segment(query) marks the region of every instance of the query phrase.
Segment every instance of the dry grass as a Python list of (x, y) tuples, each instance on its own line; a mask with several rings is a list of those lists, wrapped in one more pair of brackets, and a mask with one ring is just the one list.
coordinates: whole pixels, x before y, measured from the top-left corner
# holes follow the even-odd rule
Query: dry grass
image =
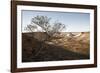
[(63, 32), (64, 36), (63, 38), (59, 39), (53, 39), (51, 40), (54, 44), (62, 47), (68, 50), (75, 52), (84, 54), (89, 55), (90, 43), (89, 44), (90, 39), (90, 35), (89, 32), (84, 32), (83, 34), (77, 37), (71, 37), (73, 38), (66, 36), (68, 35), (64, 35), (67, 34), (69, 33), (64, 33)]
[[(89, 32), (83, 32), (85, 33), (77, 37), (72, 37), (72, 38), (67, 36), (68, 32), (64, 32), (62, 33), (60, 34), (62, 35), (58, 35), (63, 38), (57, 39), (53, 39), (49, 41), (46, 41), (45, 43), (37, 41), (36, 39), (32, 38), (32, 33), (22, 33), (22, 60), (23, 62), (38, 61), (48, 61), (63, 60), (69, 60), (84, 59), (89, 59), (89, 44), (90, 46), (89, 41), (90, 41), (89, 38), (90, 40), (89, 35), (90, 37)], [(42, 39), (44, 35), (45, 34), (43, 34), (39, 32), (37, 32), (36, 34), (35, 32), (37, 38)], [(39, 52), (37, 51), (42, 50)]]

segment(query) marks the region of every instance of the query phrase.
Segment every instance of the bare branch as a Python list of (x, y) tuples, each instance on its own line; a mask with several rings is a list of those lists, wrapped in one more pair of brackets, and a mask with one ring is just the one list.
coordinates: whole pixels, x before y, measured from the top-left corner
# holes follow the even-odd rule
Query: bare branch
[(50, 20), (52, 19), (46, 16), (41, 16), (37, 15), (37, 16), (32, 18), (31, 23), (31, 25), (27, 25), (26, 29), (29, 31), (34, 32), (37, 28), (37, 26), (35, 26), (35, 24), (38, 25), (38, 27), (41, 27), (43, 31), (48, 35), (46, 36), (50, 36), (48, 38), (52, 37), (56, 34), (59, 34), (64, 28), (65, 30), (65, 25), (60, 22), (56, 22), (52, 24), (50, 24)]

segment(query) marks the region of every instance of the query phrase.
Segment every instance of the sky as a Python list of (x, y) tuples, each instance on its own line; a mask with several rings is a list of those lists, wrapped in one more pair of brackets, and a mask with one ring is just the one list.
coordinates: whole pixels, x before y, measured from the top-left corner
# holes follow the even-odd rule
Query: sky
[(21, 14), (22, 16), (22, 32), (27, 32), (24, 28), (31, 23), (31, 19), (36, 16), (38, 15), (42, 16), (40, 15), (45, 16), (52, 18), (51, 19), (50, 23), (51, 22), (52, 23), (56, 21), (58, 21), (62, 23), (66, 26), (66, 30), (65, 28), (64, 32), (89, 32), (90, 28), (90, 14), (89, 13), (85, 13), (73, 12), (61, 12), (47, 11), (41, 11), (27, 10), (22, 10)]

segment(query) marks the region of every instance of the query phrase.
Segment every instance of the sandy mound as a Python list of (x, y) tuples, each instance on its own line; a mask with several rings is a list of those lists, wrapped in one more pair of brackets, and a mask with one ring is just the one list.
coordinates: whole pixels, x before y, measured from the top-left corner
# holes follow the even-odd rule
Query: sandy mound
[[(89, 32), (85, 32), (80, 35), (76, 37), (75, 36), (77, 35), (72, 35), (68, 36), (69, 33), (64, 33), (60, 34), (64, 37), (60, 39), (52, 39), (51, 41), (56, 45), (64, 47), (64, 48), (75, 52), (84, 54), (88, 55), (89, 53), (89, 47), (90, 43), (89, 45), (90, 37)], [(80, 34), (80, 33), (79, 32), (79, 34)]]

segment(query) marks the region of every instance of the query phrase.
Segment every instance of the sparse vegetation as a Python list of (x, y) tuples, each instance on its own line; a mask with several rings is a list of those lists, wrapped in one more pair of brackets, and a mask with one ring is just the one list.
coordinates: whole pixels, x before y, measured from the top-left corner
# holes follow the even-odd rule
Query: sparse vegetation
[[(46, 16), (37, 16), (32, 18), (31, 24), (27, 25), (28, 26), (24, 29), (30, 31), (27, 33), (22, 33), (22, 62), (29, 62), (33, 61), (31, 62), (44, 61), (48, 61), (65, 60), (72, 60), (85, 59), (89, 59), (89, 52), (90, 42), (89, 44), (90, 39), (89, 34), (91, 33), (87, 32), (61, 32), (62, 30), (66, 28), (65, 25), (60, 22), (57, 22), (57, 21), (53, 23), (50, 23), (51, 18), (50, 18)], [(76, 36), (74, 34), (77, 33), (81, 33), (80, 35)], [(39, 26), (41, 29), (40, 31), (38, 28)]]
[[(26, 33), (22, 33), (23, 37), (22, 35), (23, 41), (22, 40), (23, 54), (23, 62), (29, 62), (34, 61), (32, 62), (39, 61), (49, 61), (64, 60), (72, 60), (85, 59), (89, 59), (89, 32), (86, 32), (80, 36), (76, 38), (70, 38), (66, 36), (62, 36), (64, 37), (61, 39), (54, 39), (50, 40), (45, 43), (43, 43), (39, 41), (35, 40), (37, 39), (32, 38), (32, 35), (33, 33)], [(34, 35), (35, 34), (40, 35), (40, 34), (42, 35), (37, 37), (39, 37), (43, 36), (44, 34), (41, 32), (34, 32)], [(64, 35), (68, 34), (66, 31), (64, 34), (63, 32), (61, 36)], [(41, 52), (38, 53), (38, 52), (40, 49), (41, 47)]]

